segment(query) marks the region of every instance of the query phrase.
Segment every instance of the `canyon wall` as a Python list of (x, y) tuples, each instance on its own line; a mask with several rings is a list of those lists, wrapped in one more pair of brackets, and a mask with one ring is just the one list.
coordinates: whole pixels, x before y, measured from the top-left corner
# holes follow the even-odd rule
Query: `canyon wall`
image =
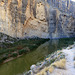
[(75, 19), (75, 2), (74, 2), (71, 0), (47, 0), (49, 4), (53, 6), (58, 8), (61, 12), (65, 12), (69, 14), (69, 15), (74, 17)]
[[(75, 3), (73, 3), (68, 0), (66, 1), (69, 1), (67, 5), (67, 9), (62, 6), (62, 7), (60, 6), (64, 4), (63, 3), (62, 0), (58, 1), (60, 0), (0, 0), (0, 32), (7, 34), (13, 37), (17, 37), (21, 38), (28, 37), (32, 37), (49, 38), (57, 38), (70, 37), (74, 37), (75, 35), (75, 18), (74, 14), (75, 12), (74, 7), (75, 9)], [(65, 6), (66, 8), (66, 4), (65, 2)], [(65, 1), (67, 0), (63, 0)]]

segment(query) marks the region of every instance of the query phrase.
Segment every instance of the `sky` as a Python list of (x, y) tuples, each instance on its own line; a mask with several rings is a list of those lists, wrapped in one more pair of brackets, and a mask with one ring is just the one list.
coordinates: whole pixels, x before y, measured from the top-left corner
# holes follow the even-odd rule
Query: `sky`
[(70, 0), (73, 1), (75, 2), (75, 0)]

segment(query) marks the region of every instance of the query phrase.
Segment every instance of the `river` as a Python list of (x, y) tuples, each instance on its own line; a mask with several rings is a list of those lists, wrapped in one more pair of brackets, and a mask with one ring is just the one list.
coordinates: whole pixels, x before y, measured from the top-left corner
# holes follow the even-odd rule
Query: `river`
[(24, 75), (22, 74), (29, 70), (31, 65), (33, 64), (37, 64), (36, 63), (41, 61), (44, 60), (45, 57), (49, 54), (57, 50), (61, 50), (63, 48), (68, 46), (69, 45), (73, 44), (73, 43), (75, 40), (75, 38), (71, 38), (69, 39), (70, 38), (66, 39), (54, 40), (51, 40), (47, 42), (46, 42), (38, 47), (36, 50), (32, 51), (31, 52), (20, 57), (11, 61), (9, 61), (9, 62), (2, 65), (0, 65), (0, 75)]

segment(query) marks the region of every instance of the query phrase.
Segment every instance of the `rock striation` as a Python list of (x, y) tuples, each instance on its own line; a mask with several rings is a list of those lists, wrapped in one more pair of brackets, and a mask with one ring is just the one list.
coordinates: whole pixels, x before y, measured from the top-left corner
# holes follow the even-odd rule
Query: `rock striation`
[(74, 37), (75, 35), (75, 9), (74, 11), (75, 7), (75, 3), (69, 0), (63, 0), (65, 1), (61, 0), (0, 0), (0, 32), (4, 33), (13, 37), (17, 37), (21, 38), (28, 37), (33, 37), (48, 38), (52, 38), (50, 39), (57, 38), (70, 37)]

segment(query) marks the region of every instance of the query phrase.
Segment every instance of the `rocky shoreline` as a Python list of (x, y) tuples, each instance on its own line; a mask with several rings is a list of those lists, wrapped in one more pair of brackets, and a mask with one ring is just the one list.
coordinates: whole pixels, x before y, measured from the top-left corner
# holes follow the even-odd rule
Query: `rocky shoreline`
[(72, 74), (71, 72), (72, 70), (75, 71), (75, 67), (74, 69), (75, 63), (74, 65), (75, 59), (75, 55), (74, 57), (75, 53), (74, 55), (75, 51), (74, 52), (75, 49), (75, 44), (70, 46), (65, 49), (59, 50), (53, 53), (48, 55), (45, 59), (44, 61), (40, 62), (35, 65), (32, 65), (30, 69), (32, 69), (24, 74), (27, 75), (56, 75), (54, 74), (59, 75), (63, 75), (61, 74), (66, 75), (74, 75), (74, 71)]

